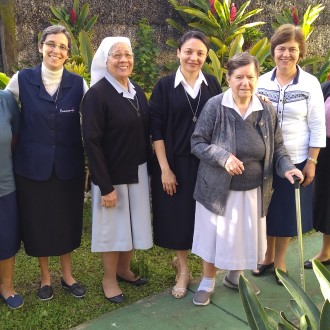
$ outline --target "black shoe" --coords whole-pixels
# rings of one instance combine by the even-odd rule
[[[122,303],[124,302],[126,298],[125,298],[124,294],[122,294],[112,297],[106,297],[105,295],[105,297],[108,301],[113,303],[116,304]]]
[[[38,292],[37,290],[37,295],[40,300],[45,301],[51,300],[53,297],[53,290],[52,286],[48,285],[46,285],[42,287],[39,287]]]
[[[71,285],[71,286],[66,283],[63,279],[62,277],[61,280],[61,284],[63,288],[69,291],[73,296],[77,298],[81,298],[85,296],[86,294],[86,290],[78,283],[77,282]]]
[[[257,266],[257,270],[252,270],[252,275],[256,276],[260,276],[264,275],[264,274],[266,271],[274,268],[274,262],[273,262],[269,264],[258,264]]]
[[[312,259],[308,259],[310,260],[306,260],[304,263],[304,268],[307,269],[311,269],[313,268],[312,263]],[[321,261],[322,264],[326,266],[326,265],[330,265],[330,259],[323,261]]]
[[[131,285],[140,286],[144,285],[148,283],[148,280],[145,278],[139,278],[135,280],[131,281],[132,280],[127,280],[123,278],[118,275],[117,274],[117,279],[119,282],[123,282],[131,284]]]

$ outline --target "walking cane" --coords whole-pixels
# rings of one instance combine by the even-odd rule
[[[299,177],[294,175],[293,177],[294,181],[295,195],[296,215],[297,225],[297,231],[299,248],[300,260],[300,272],[301,286],[304,291],[305,291],[305,284],[304,263],[303,251],[302,232],[301,212],[300,199],[300,179]]]

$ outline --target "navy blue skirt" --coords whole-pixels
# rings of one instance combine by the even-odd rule
[[[296,216],[295,195],[294,186],[285,178],[280,177],[274,172],[274,176],[273,185],[274,191],[267,215],[267,236],[284,237],[292,237],[297,235],[297,223]],[[300,197],[302,224],[302,232],[307,232],[313,229],[312,211],[313,189],[313,182],[306,187],[301,187],[300,192]],[[295,165],[298,169],[302,170],[306,163],[306,161]]]
[[[330,236],[330,175],[329,171],[330,167],[330,138],[327,138],[327,148],[321,148],[318,158],[318,164],[316,169],[315,180],[315,186],[313,204],[313,211],[314,229]]]
[[[19,224],[18,207],[16,193],[15,191],[11,193],[4,196],[0,197],[0,260],[4,260],[13,257],[17,253],[20,248],[21,242],[20,228]]]

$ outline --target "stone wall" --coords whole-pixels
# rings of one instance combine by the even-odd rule
[[[156,30],[156,45],[160,50],[160,61],[170,58],[175,58],[175,52],[164,43],[169,36],[177,38],[179,37],[175,31],[167,25],[165,19],[170,17],[180,21],[180,16],[175,12],[167,0],[91,0],[87,1],[81,0],[80,4],[88,2],[90,6],[90,15],[98,15],[99,19],[95,26],[92,41],[95,50],[105,36],[120,35],[127,36],[134,40],[138,20],[142,18],[148,18],[149,22]],[[34,65],[40,61],[37,45],[37,36],[40,31],[49,25],[49,20],[52,16],[49,6],[53,5],[57,7],[62,5],[70,9],[72,4],[71,0],[0,0],[0,4],[13,3],[15,10],[12,18],[15,22],[16,27],[15,34],[15,39],[8,36],[5,45],[7,60],[9,68],[18,61],[24,65]],[[296,3],[300,13],[304,12],[309,4],[314,5],[320,2],[311,0],[287,1],[271,1],[253,0],[248,8],[250,10],[261,7],[265,10],[253,19],[267,22],[262,28],[269,36],[274,32],[269,22],[274,21],[275,14],[280,13],[283,8]],[[308,55],[323,55],[328,51],[330,42],[328,17],[330,10],[330,0],[323,0],[326,7],[316,22],[313,34],[308,43]],[[236,0],[238,6],[245,2],[245,0]],[[189,0],[178,0],[182,4],[187,4]],[[10,47],[11,53],[6,52]],[[14,56],[12,50],[15,50]]]

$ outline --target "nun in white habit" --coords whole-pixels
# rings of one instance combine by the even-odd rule
[[[118,284],[119,280],[137,286],[147,284],[147,280],[138,276],[131,271],[130,266],[133,249],[148,249],[152,247],[152,237],[147,162],[151,154],[151,149],[149,129],[149,114],[148,103],[144,93],[138,85],[129,79],[133,69],[134,57],[129,40],[125,37],[108,37],[103,40],[94,57],[91,69],[91,87],[84,97],[82,108],[83,118],[83,136],[91,173],[92,185],[92,252],[101,252],[104,269],[104,275],[102,283],[104,294],[107,300],[113,303],[120,303],[126,300]]]

